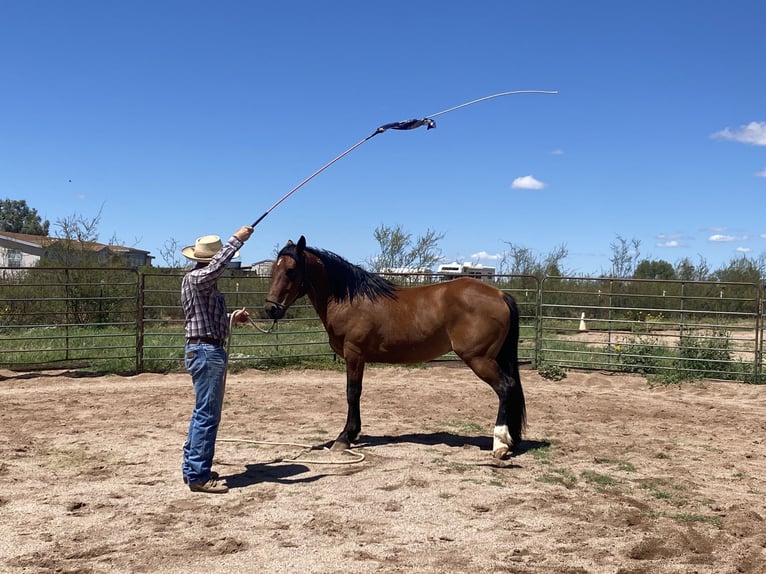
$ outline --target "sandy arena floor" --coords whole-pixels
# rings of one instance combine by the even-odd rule
[[[297,446],[219,442],[215,467],[232,486],[228,495],[192,494],[180,481],[180,454],[192,405],[191,381],[186,374],[73,378],[61,373],[20,374],[0,371],[0,481],[0,566],[7,573],[114,573],[350,572],[485,573],[710,573],[766,573],[766,387],[717,382],[653,388],[643,378],[572,372],[561,382],[546,381],[533,371],[522,371],[528,411],[527,439],[509,460],[492,461],[490,434],[497,406],[494,392],[461,365],[419,368],[369,367],[362,402],[363,436],[353,452],[365,454],[362,462],[347,454],[304,450]],[[335,438],[345,421],[344,374],[327,371],[264,372],[250,371],[230,375],[220,437],[315,445]]]

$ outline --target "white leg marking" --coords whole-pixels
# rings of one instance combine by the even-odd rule
[[[495,426],[493,434],[493,455],[498,456],[503,456],[506,452],[512,448],[512,440],[507,425],[500,426]]]

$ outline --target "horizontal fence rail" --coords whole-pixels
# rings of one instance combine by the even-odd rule
[[[520,360],[535,368],[552,367],[603,370],[691,379],[706,378],[763,383],[764,286],[758,284],[570,277],[498,275],[483,279],[515,297],[520,315]],[[50,368],[87,369],[116,372],[160,372],[181,369],[184,342],[184,315],[179,301],[183,271],[145,271],[105,268],[0,268],[0,367],[19,370]],[[261,316],[270,278],[232,268],[218,281],[230,310],[246,307],[257,325],[237,325],[229,344],[230,365],[257,368],[294,364],[315,359],[336,360],[323,326],[307,299],[299,299],[276,325]],[[450,280],[438,274],[385,274],[385,278],[404,287]],[[457,360],[453,352],[439,360]]]

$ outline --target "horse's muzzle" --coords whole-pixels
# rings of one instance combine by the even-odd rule
[[[264,309],[269,318],[276,320],[283,318],[286,310],[286,306],[274,301],[266,300],[264,307]]]

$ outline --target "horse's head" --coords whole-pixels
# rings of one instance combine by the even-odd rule
[[[306,244],[305,236],[301,236],[297,244],[289,240],[279,253],[272,268],[270,289],[266,297],[264,308],[268,316],[274,320],[281,319],[291,304],[305,293],[304,275],[305,271],[305,262],[304,255]]]

